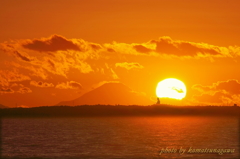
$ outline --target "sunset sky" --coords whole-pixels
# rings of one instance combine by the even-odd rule
[[[240,2],[236,0],[223,1],[213,0],[103,0],[0,0],[0,103],[10,107],[21,106],[28,107],[48,105],[55,105],[59,102],[73,100],[105,83],[121,83],[127,86],[134,92],[142,95],[149,99],[151,103],[141,103],[146,106],[156,103],[156,87],[159,81],[169,78],[176,78],[184,82],[187,88],[187,96],[178,104],[183,105],[227,105],[240,104],[240,15],[239,8]]]

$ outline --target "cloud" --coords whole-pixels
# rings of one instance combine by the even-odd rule
[[[19,93],[23,94],[27,93],[31,93],[32,91],[31,89],[23,85],[23,84],[12,83],[7,86],[1,86],[0,84],[0,94],[13,93]]]
[[[22,85],[21,86],[17,92],[23,94],[27,93],[31,93],[33,91],[31,89]]]
[[[112,68],[110,68],[112,78],[115,79],[119,79],[118,75],[116,74]]]
[[[121,43],[114,42],[112,43],[104,44],[104,47],[108,50],[114,50],[115,53],[118,53],[128,55],[134,55],[139,56],[137,55],[146,56],[154,56],[164,58],[168,57],[183,58],[207,58],[212,60],[214,58],[239,56],[240,54],[240,48],[236,46],[234,48],[233,46],[227,47],[223,47],[212,45],[205,43],[200,43],[192,42],[188,41],[174,40],[167,36],[162,36],[164,37],[161,37],[157,40],[150,40],[149,42],[141,43],[131,43],[133,44]]]
[[[30,40],[22,44],[23,47],[28,49],[37,51],[42,52],[49,52],[47,51],[54,52],[60,50],[73,50],[80,51],[80,48],[74,42],[63,37],[59,35],[52,35],[52,36],[48,38],[38,39]]]
[[[67,68],[68,66],[63,63],[61,63],[55,60],[53,60],[50,58],[45,58],[45,60],[43,64],[43,67],[50,72],[57,75],[61,75],[65,77],[67,77],[67,75],[66,74],[68,69]]]
[[[11,88],[4,88],[4,87],[0,88],[0,94],[6,94],[6,93],[14,93],[14,90],[12,90]],[[1,87],[1,86],[0,86]]]
[[[67,74],[69,73],[69,70],[73,68],[78,70],[81,73],[86,74],[92,72],[93,72],[93,70],[90,65],[90,64],[86,62],[86,59],[90,56],[91,56],[92,59],[94,55],[89,55],[88,54],[88,53],[75,52],[69,51],[59,51],[53,56],[44,56],[40,62],[40,59],[37,65],[42,67],[47,71],[50,73],[62,76],[67,78]]]
[[[58,84],[57,83],[56,88],[61,89],[82,89],[82,85],[80,83],[73,81],[69,81],[71,82],[61,83]]]
[[[129,55],[140,55],[144,56],[149,55],[149,54],[145,52],[145,50],[144,50],[138,46],[140,44],[134,44],[120,43],[115,42],[111,43],[108,43],[104,44],[104,47],[107,48],[105,49],[111,53],[111,54],[108,55],[112,55],[117,56],[118,54]],[[140,52],[139,50],[143,50],[144,52]]]
[[[7,79],[1,74],[0,75],[0,86],[9,86],[9,83]],[[0,70],[0,72],[1,72],[1,71]]]
[[[72,56],[72,58],[77,59],[86,60],[87,58],[91,59],[106,58],[116,58],[119,54],[124,55],[158,56],[164,58],[168,57],[187,58],[206,58],[210,59],[222,57],[235,57],[240,55],[240,47],[236,46],[223,47],[212,45],[205,43],[199,43],[187,41],[175,40],[167,36],[160,37],[159,39],[155,40],[154,39],[144,43],[120,43],[116,42],[110,43],[100,44],[88,42],[81,39],[68,39],[62,36],[58,35],[53,35],[47,38],[28,40],[15,41],[15,43],[4,43],[0,45],[0,49],[4,50],[5,52],[12,51],[15,55],[15,56],[24,61],[34,60],[28,56],[22,53],[21,48],[25,48],[25,51],[30,49],[36,51],[41,52],[45,52],[54,56],[58,56],[58,54],[63,54]],[[56,52],[53,54],[48,52]]]
[[[65,63],[67,65],[72,68],[74,68],[80,71],[81,73],[86,74],[91,73],[89,72],[94,72],[94,71],[89,63],[88,63],[84,61],[75,59],[76,61],[72,63],[69,61]]]
[[[155,51],[161,54],[166,54],[180,56],[188,56],[192,57],[201,56],[223,56],[224,54],[221,48],[217,46],[210,45],[205,43],[198,43],[183,41],[175,41],[173,40],[169,37],[162,37],[158,39],[160,40],[153,40],[150,42],[156,44],[156,46]]]
[[[21,74],[16,70],[0,70],[0,94],[13,93],[22,93],[22,94],[26,93],[30,93],[33,91],[30,88],[26,87],[25,86],[21,84],[15,83],[13,82],[21,82],[29,80],[31,80],[31,78],[25,75]]]
[[[214,88],[217,90],[223,90],[231,94],[240,94],[240,83],[239,81],[235,79],[230,79],[232,80],[225,81],[221,81],[213,85],[213,89]]]
[[[223,81],[219,81],[209,86],[203,86],[198,84],[194,85],[193,86],[192,88],[197,90],[201,92],[206,92],[210,93],[208,92],[218,91],[222,91],[232,94],[240,94],[240,82],[238,80],[234,79],[229,79],[231,80]]]
[[[17,51],[14,51],[14,53],[16,56],[17,57],[21,60],[28,62],[32,61],[30,58],[25,55],[23,55]]]
[[[91,44],[89,44],[90,46],[93,50],[97,50],[102,49],[102,46],[98,44],[89,43]]]
[[[41,79],[46,80],[48,77],[47,72],[48,71],[41,66],[29,65],[22,65],[18,63],[14,62],[10,62],[9,64],[13,67],[15,67],[19,69],[24,69],[30,71],[29,75],[32,76],[36,77],[40,77]]]
[[[28,76],[20,73],[15,69],[13,70],[0,70],[0,83],[13,82],[17,82],[29,80],[32,79]]]
[[[114,49],[110,48],[106,48],[107,52],[116,52]]]
[[[69,84],[72,88],[81,89],[82,89],[82,85],[79,83],[74,81],[70,81]]]
[[[143,53],[148,53],[152,51],[152,50],[142,45],[136,45],[132,47],[135,49],[136,49],[136,51]]]
[[[41,67],[37,67],[29,66],[30,67],[25,67],[29,70],[33,72],[30,74],[32,76],[39,77],[44,80],[48,79],[48,76],[46,71]]]
[[[10,64],[15,67],[25,69],[31,71],[33,76],[41,77],[44,80],[53,75],[59,75],[67,78],[70,69],[76,69],[80,71],[80,73],[87,73],[94,72],[90,65],[86,60],[89,59],[98,59],[99,54],[97,50],[101,50],[101,45],[86,42],[80,39],[75,39],[71,40],[67,40],[73,42],[79,47],[81,47],[81,51],[79,50],[57,50],[54,54],[45,52],[47,54],[39,54],[34,51],[29,50],[19,46],[28,43],[24,40],[18,41],[14,41],[9,44],[7,43],[1,44],[2,48],[5,52],[5,56],[7,55],[15,57],[17,60],[10,58],[12,57],[4,58],[8,60],[4,63]],[[24,61],[26,63],[20,63]]]
[[[197,91],[202,93],[203,92],[208,92],[213,91],[212,88],[212,86],[203,86],[199,84],[196,84],[192,86],[193,91],[194,90],[198,90]]]
[[[199,91],[202,94],[198,95],[195,95],[194,97],[197,101],[201,102],[210,103],[215,103],[222,104],[220,103],[227,104],[240,103],[240,83],[238,80],[234,79],[229,79],[231,80],[223,81],[219,81],[209,86],[203,86],[198,84],[193,86],[192,89]]]
[[[103,44],[94,43],[79,39],[71,39],[58,35],[54,35],[47,38],[27,40],[14,40],[5,42],[0,44],[0,93],[26,93],[32,91],[28,88],[39,87],[51,87],[57,91],[56,89],[82,89],[82,84],[73,81],[81,78],[84,82],[84,88],[88,89],[95,83],[102,81],[121,81],[130,78],[129,83],[140,77],[139,74],[134,74],[130,77],[124,75],[126,70],[131,70],[142,71],[142,75],[146,76],[153,71],[161,71],[162,68],[170,68],[169,71],[173,69],[179,73],[190,64],[197,62],[206,64],[210,61],[203,61],[206,59],[224,58],[215,61],[216,66],[225,65],[230,65],[228,69],[236,65],[240,57],[240,47],[236,46],[222,47],[212,45],[204,43],[197,43],[189,41],[175,40],[169,37],[161,37],[158,39],[147,41],[143,43],[123,43],[115,42]],[[236,80],[230,80],[226,81],[221,81],[211,85],[197,85],[193,86],[193,90],[198,93],[194,95],[195,100],[199,102],[204,101],[206,104],[208,100],[215,103],[225,103],[238,102],[240,98],[240,93],[239,82]],[[190,68],[185,71],[189,74],[194,68]],[[173,68],[179,64],[183,66],[176,69]],[[183,59],[202,59],[190,61]],[[202,70],[195,70],[199,72],[199,76],[201,76]],[[54,84],[48,81],[60,82]],[[25,85],[20,87],[20,83]],[[165,69],[162,72],[164,76]],[[180,92],[183,90],[175,90]],[[37,91],[37,88],[32,89]],[[183,61],[176,61],[179,59]]]
[[[36,82],[38,81],[31,81],[30,84],[31,85],[38,87],[53,87],[55,86],[51,83],[44,82],[40,81]]]
[[[138,63],[129,63],[125,62],[123,63],[116,63],[115,65],[116,67],[120,67],[124,68],[128,70],[135,68],[141,69],[144,68],[143,66]]]

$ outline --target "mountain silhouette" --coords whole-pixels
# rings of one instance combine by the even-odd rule
[[[147,105],[152,104],[152,101],[142,94],[134,91],[125,85],[121,83],[106,83],[101,86],[90,91],[76,99],[71,101],[63,101],[56,105],[71,105],[69,106],[76,105],[95,105],[99,104],[110,105]]]
[[[8,107],[1,104],[0,103],[0,108],[8,108]]]

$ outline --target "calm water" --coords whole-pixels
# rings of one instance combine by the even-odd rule
[[[216,117],[99,117],[95,118],[22,118],[18,119],[14,118],[2,119],[2,158],[11,158],[15,157],[22,158],[33,158],[37,157],[42,158],[119,158],[207,158],[211,159],[216,158],[239,158],[239,131],[238,118]],[[235,153],[222,155],[214,154],[194,154],[184,153],[182,156],[177,153],[158,155],[161,149],[166,147],[179,149],[181,147],[189,149],[189,147],[196,148],[230,148],[235,149]]]

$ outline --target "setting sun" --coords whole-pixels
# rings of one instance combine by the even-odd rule
[[[177,79],[173,78],[169,78],[159,82],[157,86],[156,91],[157,97],[162,98],[169,98],[181,100],[182,99],[186,96],[186,88],[185,84],[181,81]]]
[[[70,106],[99,104],[110,105],[120,104],[125,105],[152,105],[157,95],[161,99],[161,103],[181,105],[218,105],[225,106],[240,105],[240,74],[238,74],[240,66],[240,42],[238,32],[240,32],[240,16],[239,7],[240,1],[234,0],[226,6],[225,1],[189,1],[183,2],[178,0],[164,1],[151,0],[147,1],[132,0],[128,1],[118,0],[94,1],[94,6],[92,1],[61,0],[60,2],[53,0],[46,1],[36,0],[32,1],[6,0],[0,4],[1,15],[0,22],[2,30],[0,32],[0,107],[30,107],[64,105]],[[156,89],[158,82],[167,78],[177,78],[173,80],[168,79]],[[187,96],[185,89],[184,83],[187,87]],[[210,18],[215,20],[209,22]]]

